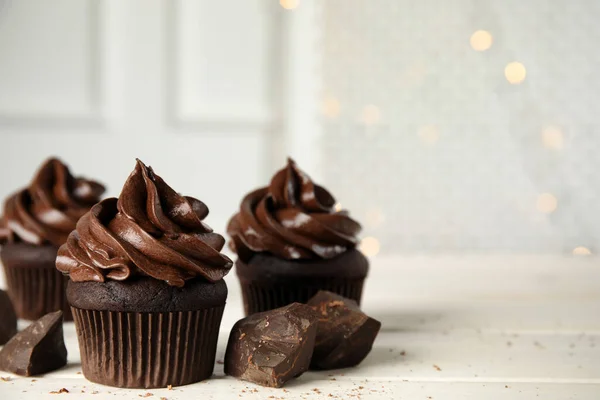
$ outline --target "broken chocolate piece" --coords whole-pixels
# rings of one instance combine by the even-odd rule
[[[287,306],[260,313],[254,314],[237,322],[232,329],[229,339],[225,356],[224,367],[226,374],[265,386],[274,387],[281,387],[289,380],[300,375],[308,370],[314,346],[317,326],[317,320],[313,310],[304,304],[294,303]]]
[[[17,334],[0,350],[0,370],[11,372],[18,375],[27,376],[37,375],[52,371],[67,364],[67,351],[64,343],[63,326],[63,314],[61,310],[47,314]]]
[[[355,301],[327,291],[320,291],[306,303],[315,310],[318,318],[317,336],[310,368],[324,370],[351,367],[360,363],[369,353],[381,326],[380,322],[364,314]]]
[[[17,332],[17,318],[11,301],[6,291],[0,290],[0,345],[3,345],[9,341]]]

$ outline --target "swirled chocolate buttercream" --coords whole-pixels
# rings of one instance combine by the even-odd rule
[[[269,186],[249,193],[243,200],[239,212],[230,219],[227,231],[232,238],[232,247],[242,259],[253,253],[266,252],[285,259],[312,259],[317,258],[330,259],[357,245],[357,235],[361,229],[360,225],[350,217],[346,211],[335,211],[335,198],[324,188],[314,183],[307,174],[300,170],[293,160],[289,159],[287,166],[275,174]]]
[[[66,165],[56,158],[50,158],[43,164],[28,187],[21,190],[10,196],[4,203],[4,215],[0,219],[0,243],[23,242],[38,245],[50,244],[59,246],[65,243],[69,234],[75,227],[78,220],[95,204],[99,201],[104,189],[102,185],[94,181],[73,177]]]
[[[209,211],[206,205],[199,200],[178,194],[148,167],[138,160],[135,169],[128,178],[119,197],[106,199],[96,205],[80,219],[75,230],[70,234],[66,244],[59,249],[56,265],[59,270],[69,275],[74,282],[95,281],[103,282],[109,279],[121,281],[137,276],[147,276],[164,281],[173,286],[182,287],[188,279],[201,277],[213,283],[223,278],[232,266],[232,261],[220,252],[226,240],[203,222]]]

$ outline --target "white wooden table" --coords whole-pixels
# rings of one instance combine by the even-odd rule
[[[2,399],[111,399],[148,397],[152,399],[337,399],[545,399],[600,399],[600,259],[592,257],[479,257],[407,257],[374,259],[364,302],[364,310],[384,324],[370,356],[357,368],[325,372],[308,372],[282,389],[269,389],[224,376],[222,364],[217,363],[213,379],[197,384],[165,390],[129,390],[106,387],[88,382],[82,376],[73,324],[67,324],[65,330],[69,359],[68,367],[42,377],[24,378],[1,372],[0,393]],[[228,278],[230,293],[221,332],[217,360],[222,360],[229,331],[234,322],[242,316],[240,293],[234,275]],[[50,394],[62,388],[69,390],[69,394]]]

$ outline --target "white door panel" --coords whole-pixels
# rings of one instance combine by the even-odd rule
[[[176,190],[203,199],[212,210],[207,222],[221,232],[229,216],[235,212],[244,193],[265,182],[274,166],[270,162],[274,143],[281,143],[272,121],[279,120],[272,88],[277,83],[269,73],[278,63],[278,37],[271,32],[282,12],[264,0],[240,0],[236,2],[141,0],[130,1],[64,0],[50,2],[41,0],[0,0],[0,198],[27,184],[38,166],[48,156],[57,155],[70,165],[74,173],[98,179],[107,184],[110,195],[118,195],[125,178],[134,167],[134,158],[138,157],[154,167]]]

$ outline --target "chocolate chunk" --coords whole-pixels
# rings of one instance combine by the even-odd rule
[[[317,369],[324,370],[350,367],[359,364],[369,353],[381,326],[380,322],[363,313],[356,302],[328,291],[320,291],[306,303],[315,310],[318,317],[318,323],[316,343],[311,363],[311,369]]]
[[[17,333],[17,318],[11,301],[6,291],[0,290],[0,345],[4,345],[12,337]]]
[[[11,372],[18,375],[27,376],[37,375],[52,371],[67,364],[67,351],[64,343],[63,328],[63,315],[62,310],[47,314],[17,334],[0,350],[0,370]]]
[[[294,303],[287,306],[265,312],[254,314],[237,322],[232,329],[226,351],[224,364],[225,374],[265,386],[274,387],[281,387],[289,380],[302,374],[308,369],[314,346],[317,326],[317,320],[313,310],[304,304]]]

